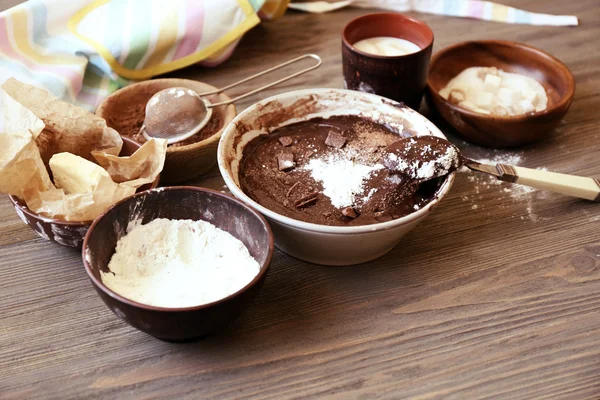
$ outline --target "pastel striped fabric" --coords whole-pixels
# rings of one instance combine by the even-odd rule
[[[288,0],[33,0],[0,13],[0,83],[12,76],[20,80],[46,89],[61,99],[92,109],[108,94],[134,81],[146,79],[199,62],[206,66],[216,66],[230,56],[243,34],[263,20],[277,18],[285,12]]]
[[[290,0],[31,0],[0,14],[0,82],[12,77],[47,90],[64,100],[92,109],[108,94],[134,81],[146,79],[196,63],[211,67],[220,64],[230,56],[244,33],[262,21],[274,19],[283,15]],[[373,7],[403,12],[413,10],[421,12],[480,19],[500,22],[542,25],[577,25],[577,18],[573,16],[558,16],[528,12],[488,1],[472,0],[350,0],[342,3],[360,7]],[[310,3],[300,3],[303,10],[310,11]]]
[[[400,12],[415,11],[434,14],[468,18],[504,23],[558,26],[578,26],[578,20],[576,16],[565,16],[536,13],[518,9],[489,1],[475,0],[341,0],[326,3],[319,1],[311,3],[291,3],[288,7],[302,11],[319,13],[333,10],[349,6],[368,8],[377,8]]]

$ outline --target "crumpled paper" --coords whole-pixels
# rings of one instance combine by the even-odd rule
[[[47,92],[10,78],[1,88],[0,100],[0,192],[14,195],[24,200],[30,210],[47,217],[71,221],[86,221],[93,220],[113,204],[132,194],[141,186],[155,180],[163,167],[166,155],[167,141],[159,139],[150,140],[129,157],[118,157],[123,143],[118,133],[107,126],[104,120],[84,110],[55,98]],[[112,179],[99,182],[90,193],[68,193],[52,184],[46,165],[53,154],[68,152],[97,163],[106,169]]]
[[[43,160],[47,163],[52,155],[61,152],[68,152],[93,161],[91,152],[101,150],[108,154],[119,155],[123,141],[117,131],[107,126],[105,120],[81,108],[58,99],[51,95],[46,91],[33,86],[24,84],[14,78],[10,78],[2,85],[2,89],[13,99],[39,118],[44,123],[44,128],[35,139]]]

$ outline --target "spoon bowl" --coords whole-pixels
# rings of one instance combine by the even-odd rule
[[[385,149],[381,158],[381,163],[392,173],[403,175],[410,180],[416,182],[422,182],[438,178],[447,175],[460,167],[463,162],[459,149],[450,142],[444,139],[434,136],[426,135],[413,137],[403,138],[393,143]]]
[[[146,106],[144,125],[142,128],[142,133],[146,139],[156,138],[167,139],[168,144],[171,144],[182,141],[196,134],[209,122],[213,112],[211,103],[192,89],[180,87],[162,89],[151,97]]]

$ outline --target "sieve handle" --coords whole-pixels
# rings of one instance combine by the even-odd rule
[[[294,73],[290,75],[248,92],[229,100],[209,105],[210,109],[211,108],[232,103],[279,84],[319,67],[322,63],[321,59],[318,55],[312,54],[306,54],[288,61],[268,69],[246,78],[217,90],[200,94],[199,96],[204,96],[219,93],[233,87],[269,73],[276,70],[304,59],[311,58],[317,61],[316,64]]]

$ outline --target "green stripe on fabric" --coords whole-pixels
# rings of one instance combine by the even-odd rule
[[[83,80],[83,84],[89,87],[99,88],[101,86],[102,80],[105,74],[105,73],[94,65],[93,64],[89,64],[85,72]]]
[[[261,9],[265,2],[265,0],[248,0],[248,1],[252,6],[257,13],[260,9]]]
[[[139,63],[146,54],[149,45],[151,33],[151,24],[147,22],[152,21],[152,2],[145,0],[136,0],[127,2],[127,7],[134,9],[133,16],[134,20],[124,22],[132,25],[131,39],[129,45],[130,53],[124,63],[123,66],[128,69],[135,69]]]

